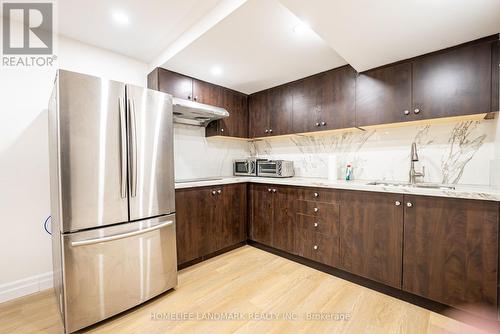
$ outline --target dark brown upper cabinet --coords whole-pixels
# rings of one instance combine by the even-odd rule
[[[318,74],[298,81],[292,84],[293,90],[293,133],[299,133],[355,127],[355,87],[356,71],[350,66],[344,66],[342,67]]]
[[[230,116],[221,120],[211,122],[206,129],[206,136],[227,136],[244,138],[248,138],[248,120],[247,95],[213,84],[160,68],[157,68],[148,75],[148,88],[158,90],[172,95],[177,97],[224,108],[229,112]]]
[[[220,107],[222,106],[222,87],[206,82],[195,79],[193,79],[193,90],[192,95],[193,95],[192,99],[197,102],[201,103],[215,106]]]
[[[364,126],[411,121],[487,113],[498,111],[498,79],[499,75],[498,64],[498,34],[454,47],[364,72],[358,75],[356,86],[356,126],[360,127]]]
[[[411,112],[417,119],[425,119],[486,113],[491,112],[492,90],[492,43],[484,42],[479,44],[457,48],[448,52],[425,56],[415,59],[413,63],[413,107]]]
[[[482,312],[479,306],[494,309],[497,305],[498,245],[498,223],[499,207],[497,202],[405,195],[403,273],[403,290],[458,308],[474,312]]]
[[[292,94],[290,86],[284,85],[263,91],[250,95],[249,101],[250,137],[259,137],[288,134],[292,132]]]
[[[356,86],[356,126],[362,126],[401,122],[407,121],[410,114],[411,104],[411,63],[404,63],[368,71],[358,75]]]
[[[499,36],[499,41],[493,44],[492,59],[492,112],[500,111],[500,34]]]
[[[293,99],[293,133],[299,133],[310,132],[319,130],[320,125],[319,121],[321,110],[323,107],[323,99],[325,87],[325,73],[320,73],[320,74],[300,80],[296,82],[292,83]]]
[[[148,76],[148,88],[155,89],[165,93],[167,93],[179,98],[191,100],[193,95],[193,79],[175,72],[169,71],[159,68],[151,72]],[[156,85],[154,84],[156,79]]]
[[[326,72],[325,77],[325,91],[323,105],[324,106],[321,110],[320,116],[318,120],[324,130],[351,128],[355,126],[355,103],[356,71],[350,66],[344,66],[339,68]]]
[[[288,85],[284,85],[269,90],[268,95],[268,100],[267,105],[270,112],[270,118],[269,135],[282,135],[292,133],[292,98],[291,87]]]
[[[246,138],[248,137],[248,100],[247,95],[228,89],[222,87],[221,96],[221,106],[230,112],[230,117],[225,118],[218,121],[211,122],[207,127],[206,132],[206,136],[224,136]]]
[[[270,113],[267,108],[268,94],[268,90],[255,93],[249,96],[248,100],[249,116],[249,136],[253,138],[254,137],[263,137],[269,135],[270,119]]]

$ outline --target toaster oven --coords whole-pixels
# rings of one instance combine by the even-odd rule
[[[294,172],[293,161],[279,160],[263,160],[261,161],[257,161],[257,176],[278,177],[282,178],[294,176]]]

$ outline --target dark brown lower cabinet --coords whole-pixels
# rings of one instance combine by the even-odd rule
[[[250,225],[250,239],[294,254],[295,252],[295,223],[293,207],[296,188],[292,187],[255,184],[250,185],[250,206],[251,210]]]
[[[270,186],[259,184],[250,184],[250,227],[249,231],[250,239],[261,243],[270,246],[272,245],[273,231],[272,223],[274,212],[273,198]]]
[[[220,198],[217,204],[216,229],[218,236],[214,239],[216,239],[217,250],[225,248],[247,240],[247,188],[246,184],[233,184],[220,187],[221,191]]]
[[[176,226],[177,248],[177,257],[178,265],[198,258],[210,253],[210,245],[215,243],[214,240],[215,236],[212,232],[212,226],[209,222],[215,220],[215,197],[210,193],[214,190],[211,188],[189,188],[185,189],[180,189],[176,190]]]
[[[273,221],[273,231],[272,246],[274,247],[288,252],[294,254],[296,253],[295,240],[295,234],[296,230],[294,205],[296,194],[295,188],[291,187],[274,187],[272,191],[273,197],[274,212]]]
[[[177,252],[178,264],[182,264],[199,258],[246,240],[247,236],[246,226],[247,212],[246,184],[222,185],[221,186],[180,189],[176,190],[176,220]]]
[[[402,269],[403,225],[403,195],[380,193],[372,193],[356,191],[347,191],[342,193],[340,215],[340,268],[347,271],[397,288],[401,288]]]
[[[451,306],[471,312],[487,315],[473,306],[478,305],[496,312],[500,292],[498,279],[499,255],[499,202],[355,191],[346,191],[263,184],[249,184],[249,206],[247,210],[247,189],[245,184],[220,186],[176,190],[178,263],[182,264],[248,239],[321,263]],[[248,235],[246,228],[247,212],[250,220]]]
[[[403,290],[461,309],[476,311],[474,304],[494,309],[497,305],[498,225],[499,204],[495,202],[416,196],[405,196],[404,229]]]
[[[332,266],[338,267],[340,254],[339,233],[339,216],[340,210],[338,201],[328,202],[323,202],[323,200],[333,200],[336,194],[330,192],[317,190],[308,196],[302,191],[300,198],[296,200],[295,210],[296,212],[296,240],[297,254],[315,261]]]

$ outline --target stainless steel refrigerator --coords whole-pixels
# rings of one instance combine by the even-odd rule
[[[173,155],[172,96],[156,91],[59,69],[49,107],[49,144],[54,284],[66,332],[72,332],[124,311],[176,286],[177,282]]]

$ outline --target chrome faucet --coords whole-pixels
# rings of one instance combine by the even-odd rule
[[[417,183],[416,179],[420,177],[423,178],[425,175],[425,167],[422,167],[422,172],[417,172],[415,169],[415,162],[418,162],[419,160],[416,143],[414,142],[413,141],[411,148],[410,159],[409,184],[413,184]]]

